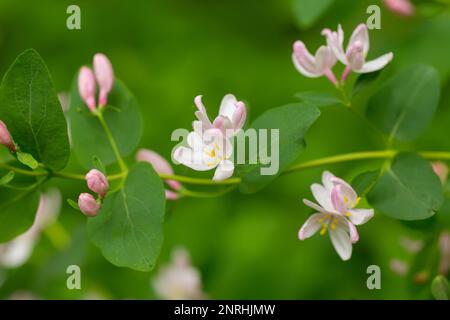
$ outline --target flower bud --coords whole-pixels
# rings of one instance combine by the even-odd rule
[[[433,170],[440,179],[443,185],[444,184],[445,184],[447,180],[449,174],[449,170],[448,166],[445,163],[438,161],[434,162],[433,161],[432,166]]]
[[[101,107],[107,105],[107,96],[111,90],[113,86],[114,82],[114,78],[113,69],[111,63],[107,57],[104,54],[98,53],[94,57],[93,65],[94,67],[95,76],[99,85],[100,89],[99,98],[99,104]]]
[[[85,102],[91,111],[94,111],[96,107],[95,95],[96,93],[96,85],[94,75],[92,71],[87,67],[83,66],[80,70],[78,78],[78,83],[79,93],[84,102]]]
[[[4,145],[9,148],[12,152],[15,152],[16,150],[14,143],[10,134],[5,123],[4,122],[0,120],[0,144]]]
[[[384,0],[384,2],[387,8],[393,12],[399,15],[406,16],[411,16],[413,15],[415,11],[415,7],[414,6],[410,1],[411,0]]]
[[[96,169],[92,169],[87,173],[85,177],[86,179],[88,188],[92,191],[96,193],[102,198],[104,198],[104,197],[108,191],[109,187],[109,185],[107,179],[103,173]]]
[[[78,205],[82,213],[89,217],[95,217],[99,211],[101,207],[101,206],[91,194],[87,193],[81,193],[79,196],[78,201]]]

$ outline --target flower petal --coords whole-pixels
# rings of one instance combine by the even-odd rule
[[[329,234],[330,234],[330,238],[335,249],[341,259],[345,261],[350,259],[352,252],[352,242],[349,235],[345,229],[340,227],[338,227],[334,229],[335,230],[330,229]]]
[[[206,109],[202,101],[202,97],[203,96],[199,95],[195,97],[194,102],[198,110],[198,111],[195,112],[196,117],[202,122],[205,128],[206,129],[210,128],[212,125],[211,121],[210,121],[206,111]]]
[[[194,170],[199,171],[206,171],[214,168],[216,166],[208,166],[203,160],[202,154],[194,153],[192,149],[183,146],[179,146],[181,147],[176,148],[172,155],[172,159],[175,163],[179,163],[184,165]]]
[[[359,241],[359,235],[357,229],[353,223],[349,221],[347,221],[349,229],[349,232],[352,243],[357,243],[355,242]]]
[[[315,55],[316,62],[316,66],[317,70],[320,70],[323,74],[327,70],[331,69],[336,63],[337,59],[335,55],[332,51],[331,49],[326,46],[321,46],[317,51]]]
[[[325,187],[319,184],[316,183],[311,186],[311,190],[315,199],[320,205],[322,207],[327,211],[331,213],[335,211],[331,201],[331,195]]]
[[[367,26],[364,24],[359,24],[355,29],[352,34],[347,47],[347,53],[350,47],[351,49],[356,43],[360,43],[363,47],[363,52],[365,56],[369,50],[370,45],[369,44],[369,36]]]
[[[234,164],[232,161],[228,160],[224,160],[219,163],[219,164],[214,174],[213,180],[216,181],[221,181],[226,179],[232,176],[234,171]]]
[[[292,59],[295,66],[299,72],[305,76],[314,78],[319,77],[324,73],[318,72],[316,67],[316,63],[315,58],[309,53],[302,41],[296,41],[294,44],[294,51],[292,55]]]
[[[309,207],[319,212],[323,213],[327,213],[327,211],[325,209],[313,202],[308,200],[309,199],[303,199],[303,203]]]
[[[331,194],[331,192],[334,186],[333,181],[333,180],[335,177],[332,173],[328,171],[324,171],[322,174],[322,183],[329,193]]]
[[[368,73],[376,71],[381,69],[385,67],[393,58],[393,53],[391,52],[386,54],[385,54],[373,60],[366,62],[360,70],[356,70],[355,72],[360,73]]]
[[[372,209],[353,209],[349,210],[350,215],[349,218],[352,223],[356,225],[360,225],[365,223],[372,218],[374,214],[374,210]]]
[[[320,222],[319,222],[324,216],[324,214],[320,213],[315,213],[308,218],[302,226],[298,233],[298,236],[299,240],[303,240],[308,238],[315,234],[322,226]]]
[[[336,57],[339,61],[346,65],[347,63],[346,56],[343,47],[344,37],[344,33],[342,29],[342,27],[339,23],[337,32],[334,32],[329,29],[323,29],[321,33],[322,35],[326,37],[328,47],[332,50]]]
[[[222,116],[226,117],[231,121],[233,120],[233,116],[236,110],[237,106],[236,106],[238,102],[236,98],[233,94],[228,94],[226,95],[225,95],[221,102],[220,108],[219,111],[219,115]]]

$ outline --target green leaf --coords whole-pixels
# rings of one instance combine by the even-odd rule
[[[240,186],[240,190],[245,193],[250,193],[258,191],[277,177],[281,172],[298,159],[305,147],[304,136],[307,131],[320,115],[319,109],[307,103],[295,103],[269,110],[264,113],[253,122],[251,128],[257,130],[257,134],[261,134],[260,129],[268,129],[267,135],[269,139],[267,144],[267,148],[260,148],[261,139],[258,138],[258,146],[257,155],[258,163],[253,165],[249,164],[238,167],[238,171],[244,172],[242,178],[242,182]],[[267,175],[261,174],[261,169],[271,166],[276,167],[276,152],[273,151],[270,139],[272,129],[279,129],[279,139],[271,142],[279,148],[278,170],[275,174]],[[272,164],[264,164],[266,156],[272,156]]]
[[[335,0],[293,0],[293,8],[295,17],[300,27],[307,28],[313,25],[329,8],[333,4]]]
[[[416,139],[427,127],[431,121],[439,103],[440,91],[440,83],[439,76],[436,70],[429,66],[420,65],[408,69],[398,74],[391,79],[371,97],[368,104],[367,113],[368,118],[381,130],[390,136],[399,140],[408,141]]]
[[[42,59],[36,51],[29,49],[20,55],[11,66],[3,79],[0,90],[0,118],[6,123],[15,142],[22,152],[31,154],[35,159],[54,171],[62,170],[68,162],[70,155],[67,126],[63,112],[46,65]]]
[[[95,157],[94,155],[93,160],[94,167],[106,175],[106,168],[102,161],[96,156]]]
[[[17,160],[21,163],[30,168],[34,170],[34,169],[38,168],[39,164],[34,157],[30,154],[19,151],[15,154],[17,155]]]
[[[353,86],[352,92],[352,96],[355,96],[375,82],[378,78],[382,70],[378,70],[378,71],[363,74],[359,75],[354,85]]]
[[[448,281],[444,276],[440,275],[437,275],[433,280],[431,286],[431,291],[433,295],[436,300],[450,300],[450,286]]]
[[[14,171],[9,171],[9,172],[4,175],[4,176],[0,178],[0,186],[1,186],[5,185],[9,183],[13,180],[15,175]]]
[[[329,93],[319,92],[300,92],[295,95],[295,97],[296,97],[302,101],[309,103],[318,107],[329,106],[338,104],[342,104],[341,100],[335,96]]]
[[[91,168],[96,165],[93,160],[94,154],[105,166],[117,162],[106,135],[97,118],[92,115],[87,107],[79,96],[76,78],[73,83],[71,92],[69,117],[70,117],[74,151],[78,159],[83,166],[87,168]],[[136,148],[140,140],[142,129],[142,122],[138,107],[138,103],[123,83],[116,79],[114,86],[108,97],[108,105],[104,113],[104,118],[116,141],[120,152],[124,156],[131,154]]]
[[[5,242],[9,241],[28,230],[32,226],[39,205],[40,193],[36,185],[36,180],[29,177],[17,176],[14,181],[14,185],[18,189],[4,188],[0,189],[0,242]],[[4,174],[4,170],[0,170],[0,174]]]
[[[78,204],[78,203],[71,199],[67,199],[67,204],[68,202],[69,206],[78,211],[80,211]]]
[[[371,171],[365,172],[361,174],[354,178],[351,184],[354,189],[359,196],[362,197],[366,196],[366,195],[373,187],[377,181],[380,174],[380,170],[373,170],[375,171]]]
[[[88,234],[92,242],[100,248],[105,258],[115,265],[130,268],[141,271],[149,271],[153,269],[161,248],[163,240],[163,224],[165,209],[165,196],[163,183],[150,164],[141,162],[131,167],[122,189],[107,196],[97,217],[88,219]]]
[[[419,156],[411,153],[402,153],[395,158],[390,168],[385,171],[368,195],[368,199],[371,205],[377,210],[393,218],[404,220],[417,220],[426,219],[434,215],[436,211],[440,208],[443,202],[443,191],[441,183],[439,179],[433,171],[430,164]]]

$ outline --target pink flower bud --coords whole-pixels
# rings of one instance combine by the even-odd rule
[[[81,193],[78,199],[78,205],[82,213],[89,217],[95,217],[99,211],[101,207],[101,206],[91,194],[87,193]]]
[[[99,85],[100,89],[99,98],[99,104],[101,107],[107,105],[107,96],[111,90],[113,86],[114,82],[114,78],[113,69],[111,63],[107,57],[104,54],[98,53],[94,57],[93,65],[94,67],[95,76]]]
[[[444,184],[445,184],[447,180],[449,172],[449,168],[448,167],[445,163],[437,161],[435,162],[433,162],[432,165],[433,170],[440,179],[443,185]]]
[[[96,85],[94,75],[92,71],[87,67],[83,66],[80,70],[78,78],[79,93],[84,102],[85,102],[91,111],[94,111],[96,107],[95,95],[96,93]]]
[[[15,152],[16,150],[14,143],[8,130],[6,124],[2,121],[0,119],[0,144],[4,145],[9,148],[12,152]]]
[[[109,187],[109,185],[107,179],[103,173],[96,169],[92,169],[87,173],[85,177],[87,182],[88,188],[92,191],[96,193],[102,198],[104,198],[104,197],[108,191]]]
[[[413,15],[415,11],[415,7],[414,6],[410,1],[411,0],[384,0],[384,2],[387,8],[393,12],[399,15],[406,16],[411,16]]]

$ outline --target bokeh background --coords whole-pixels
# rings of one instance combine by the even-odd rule
[[[295,93],[305,91],[335,92],[327,80],[303,78],[293,67],[290,56],[293,41],[301,38],[313,52],[325,39],[319,33],[325,26],[335,29],[340,22],[348,37],[355,26],[367,20],[366,8],[374,3],[381,7],[381,30],[371,30],[371,58],[390,51],[394,52],[394,61],[382,75],[388,75],[412,64],[425,63],[435,66],[441,75],[443,90],[442,101],[433,124],[415,145],[401,145],[405,149],[450,150],[449,128],[450,120],[449,86],[450,56],[450,10],[446,1],[415,1],[418,9],[412,18],[400,17],[387,10],[380,0],[326,0],[307,1],[285,0],[232,0],[52,1],[48,0],[32,1],[0,0],[0,73],[3,74],[19,53],[30,47],[35,48],[47,63],[58,91],[68,91],[78,69],[82,64],[90,64],[96,51],[106,53],[113,63],[115,74],[122,79],[138,99],[144,120],[144,132],[140,146],[156,150],[168,158],[174,143],[169,140],[174,128],[190,128],[194,110],[193,98],[202,93],[210,115],[216,114],[221,98],[231,92],[248,104],[251,120],[270,108],[295,101]],[[335,253],[327,236],[316,236],[304,242],[297,240],[297,231],[311,212],[301,203],[301,198],[312,198],[308,185],[319,180],[323,167],[282,177],[255,195],[242,195],[237,191],[216,199],[183,199],[168,205],[165,226],[165,240],[158,266],[150,274],[112,266],[87,239],[85,232],[86,218],[64,203],[58,222],[71,239],[69,247],[57,245],[58,237],[43,233],[31,257],[25,265],[15,269],[0,268],[0,297],[5,299],[19,295],[53,299],[74,298],[152,299],[156,297],[151,282],[161,264],[166,264],[174,247],[183,246],[190,252],[193,264],[200,270],[205,292],[212,299],[402,299],[430,297],[428,292],[418,295],[411,290],[411,279],[393,272],[390,267],[393,258],[410,263],[415,256],[404,248],[405,239],[424,240],[436,230],[412,227],[377,213],[371,222],[359,228],[361,239],[354,247],[352,260],[343,263]],[[329,107],[322,110],[322,116],[307,134],[307,149],[300,161],[341,153],[380,148],[381,144],[359,120],[342,108]],[[341,164],[325,168],[348,180],[368,168],[376,168],[378,162]],[[70,291],[66,287],[66,266],[78,264],[82,271],[82,289]],[[366,284],[368,265],[379,265],[382,273],[382,290],[368,290]],[[81,30],[68,30],[66,9],[72,3],[81,7]],[[81,183],[57,181],[64,198],[74,198],[86,187]],[[186,168],[175,167],[176,173],[202,176]],[[364,109],[367,93],[356,100],[357,106]],[[81,171],[74,157],[67,170]],[[309,10],[318,10],[318,15],[308,14]]]

